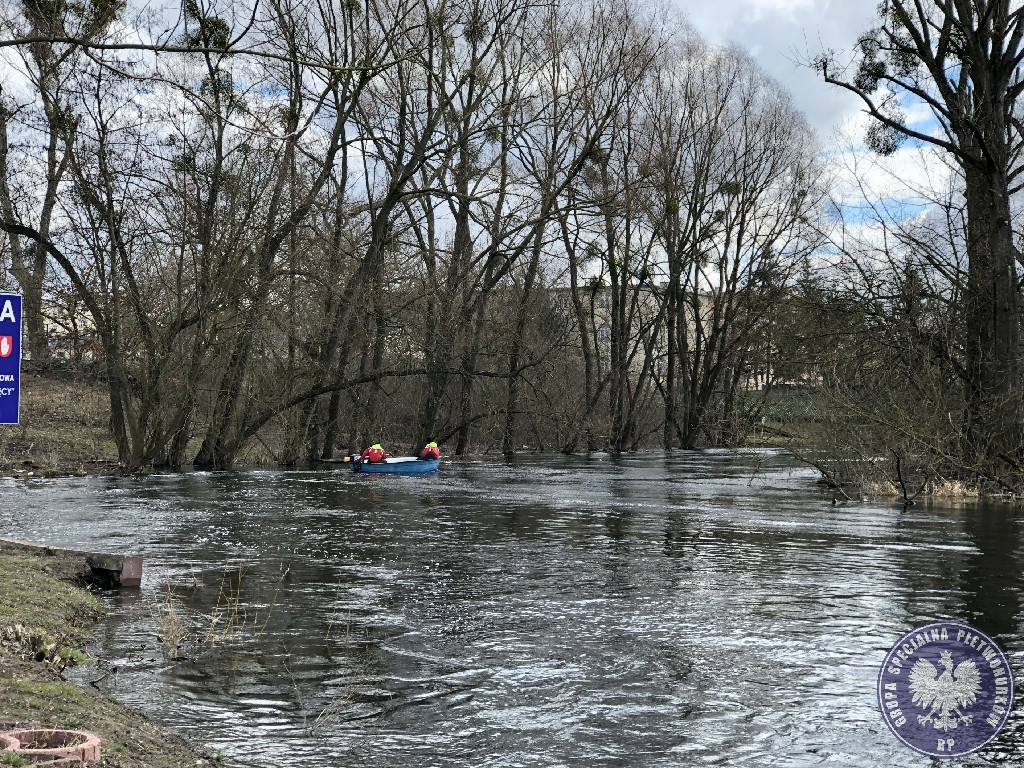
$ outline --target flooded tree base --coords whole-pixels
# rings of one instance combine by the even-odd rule
[[[0,551],[0,683],[0,732],[30,729],[84,729],[99,736],[102,747],[102,766],[109,768],[179,768],[183,766],[220,766],[218,759],[188,744],[185,740],[161,729],[144,716],[95,691],[67,682],[62,670],[76,662],[90,663],[84,649],[89,627],[104,613],[94,595],[77,585],[81,566],[67,558]],[[96,667],[96,679],[110,672]]]

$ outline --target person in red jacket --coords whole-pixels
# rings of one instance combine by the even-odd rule
[[[360,461],[367,461],[374,463],[382,461],[389,456],[385,451],[380,444],[375,444],[363,451],[360,457]]]
[[[429,442],[422,451],[419,456],[420,459],[425,460],[440,459],[440,454],[436,442]]]

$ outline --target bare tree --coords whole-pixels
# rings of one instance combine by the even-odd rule
[[[67,137],[74,132],[77,118],[71,103],[75,71],[86,59],[79,44],[50,42],[45,39],[70,34],[86,41],[100,39],[121,10],[119,4],[99,0],[82,4],[28,2],[20,3],[18,16],[0,21],[0,27],[34,38],[43,38],[17,50],[22,62],[21,73],[32,92],[19,95],[14,77],[6,94],[0,85],[0,217],[9,222],[33,220],[33,228],[43,240],[49,240],[60,193],[68,166]],[[43,290],[48,264],[47,249],[31,237],[8,231],[12,272],[22,292],[29,354],[37,360],[48,356],[43,300]],[[13,120],[20,127],[22,151],[12,165],[10,129]],[[38,167],[39,174],[24,171],[25,167]]]
[[[512,453],[524,442],[632,450],[657,433],[681,444],[734,440],[743,430],[739,398],[767,312],[808,244],[803,231],[814,206],[808,182],[810,146],[797,114],[742,56],[696,46],[673,52],[670,23],[627,0],[563,0],[545,5],[491,0],[373,0],[364,4],[287,0],[220,6],[188,1],[177,24],[159,31],[142,24],[143,6],[119,6],[122,24],[100,23],[102,7],[75,7],[46,29],[22,12],[0,46],[22,52],[23,91],[4,90],[0,131],[0,228],[8,234],[8,255],[34,276],[56,266],[53,293],[40,292],[40,305],[61,301],[60,321],[76,336],[95,334],[110,390],[112,431],[124,466],[180,465],[191,457],[202,466],[229,468],[255,443],[279,461],[331,459],[344,441],[447,439],[461,453],[481,439]],[[56,81],[43,71],[64,54]]]
[[[750,375],[750,349],[797,266],[820,241],[814,226],[820,209],[821,190],[815,165],[816,150],[809,128],[780,87],[757,70],[749,59],[734,50],[692,57],[689,68],[662,86],[657,101],[670,103],[675,108],[655,113],[655,142],[651,160],[655,175],[650,208],[652,223],[666,250],[668,265],[667,299],[668,347],[664,385],[666,405],[665,444],[693,447],[703,440],[729,444],[740,440],[736,393]]]

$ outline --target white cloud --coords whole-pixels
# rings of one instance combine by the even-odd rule
[[[905,144],[889,157],[882,157],[869,150],[864,144],[864,138],[870,118],[861,112],[853,116],[835,130],[832,148],[828,155],[836,180],[833,192],[838,203],[852,205],[862,204],[865,199],[878,200],[910,200],[921,201],[940,199],[949,186],[952,174],[949,156],[941,150],[928,145]]]
[[[799,23],[809,15],[815,15],[815,0],[746,0],[745,4],[750,15],[749,20],[754,21],[784,19],[787,23],[794,24]]]
[[[834,49],[839,51],[851,49],[862,32],[872,25],[875,14],[875,3],[858,0],[718,0],[712,4],[704,0],[675,0],[676,6],[684,12],[701,34],[713,43],[723,44],[733,42],[749,50],[761,67],[790,90],[798,107],[803,111],[823,142],[829,141],[835,127],[846,121],[861,109],[861,103],[854,95],[825,83],[818,74],[803,64],[822,50]]]

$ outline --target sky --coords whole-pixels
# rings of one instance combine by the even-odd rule
[[[829,144],[836,130],[857,120],[861,104],[856,97],[824,82],[819,75],[796,61],[809,59],[824,49],[851,50],[860,34],[872,25],[877,3],[872,0],[674,0],[675,7],[679,8],[708,42],[716,44],[735,43],[749,51],[764,70],[787,87],[817,133],[822,144]]]
[[[908,142],[891,157],[881,158],[863,146],[865,130],[869,120],[863,110],[863,103],[853,94],[825,83],[819,74],[802,64],[824,50],[835,50],[840,61],[848,58],[861,34],[877,23],[877,0],[669,0],[682,11],[707,42],[714,44],[735,43],[747,50],[767,73],[785,86],[818,135],[819,144],[830,160],[831,198],[850,215],[867,212],[869,203],[882,203],[908,217],[922,211],[921,204],[932,196],[928,192],[946,187],[950,169],[929,150],[920,150]],[[935,130],[934,120],[924,105],[903,105],[918,130]],[[864,225],[865,232],[874,225]]]

